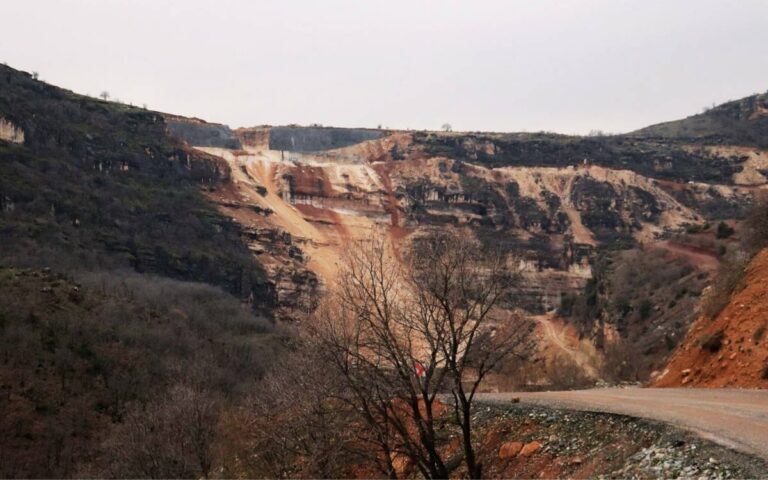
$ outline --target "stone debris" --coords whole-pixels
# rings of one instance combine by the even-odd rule
[[[608,478],[640,479],[645,478],[690,478],[721,479],[738,478],[737,474],[730,467],[711,457],[706,461],[698,461],[694,454],[696,446],[691,444],[683,446],[667,445],[668,446],[654,445],[642,449],[630,457],[623,468],[612,473]]]

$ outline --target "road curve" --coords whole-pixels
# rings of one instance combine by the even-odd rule
[[[496,402],[506,402],[517,396],[524,403],[586,411],[612,413],[657,420],[696,432],[703,437],[725,446],[768,460],[768,390],[714,389],[674,388],[665,389],[645,388],[607,388],[577,391],[488,393],[478,395],[478,400]]]

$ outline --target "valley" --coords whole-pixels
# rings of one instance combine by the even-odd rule
[[[546,134],[492,134],[270,126],[235,129],[194,119],[166,116],[170,131],[193,148],[225,161],[233,175],[230,182],[205,194],[247,232],[249,249],[268,270],[276,291],[277,318],[292,321],[336,281],[336,271],[346,247],[374,235],[385,235],[394,251],[434,229],[457,228],[486,247],[502,249],[509,264],[523,279],[516,293],[516,310],[527,315],[558,314],[595,348],[588,369],[591,379],[607,377],[597,373],[607,361],[605,343],[616,344],[639,365],[631,380],[645,380],[665,362],[696,316],[694,306],[707,278],[719,265],[717,249],[729,244],[710,233],[687,234],[724,220],[741,218],[757,193],[768,188],[762,169],[764,153],[759,146],[707,146],[705,139],[671,139],[639,133],[606,137],[570,137]],[[625,291],[583,322],[572,317],[571,304],[604,274],[594,270],[609,261],[613,272],[651,261],[676,266],[668,280],[680,283],[675,292],[655,294],[651,289],[643,299],[638,292]],[[549,336],[530,341],[541,342],[540,366],[552,361]],[[622,324],[637,315],[644,303],[648,309],[633,333]],[[547,382],[545,368],[538,368],[536,383]],[[692,300],[680,303],[681,293]]]
[[[6,437],[0,443],[0,477],[371,477],[386,472],[407,476],[468,476],[469,458],[478,455],[472,471],[498,476],[703,474],[727,478],[753,474],[763,468],[762,393],[730,390],[767,388],[766,325],[768,174],[768,94],[758,94],[716,106],[700,114],[623,134],[578,136],[549,133],[461,132],[287,125],[238,128],[81,95],[45,83],[30,74],[0,65],[0,405]],[[679,387],[730,387],[704,393]],[[473,452],[469,425],[481,432]],[[351,276],[350,259],[367,262]],[[715,444],[677,429],[701,432]],[[670,459],[660,471],[657,454]],[[383,324],[366,324],[382,314]]]

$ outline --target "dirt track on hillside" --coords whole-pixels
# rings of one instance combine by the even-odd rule
[[[668,241],[662,241],[654,245],[654,247],[664,249],[674,256],[684,258],[697,267],[707,271],[712,271],[716,270],[719,264],[719,260],[715,254],[694,246],[680,244]]]
[[[554,315],[547,314],[532,317],[542,328],[542,332],[545,338],[548,342],[566,355],[592,378],[598,378],[599,376],[594,364],[593,358],[579,348],[579,343],[578,339],[568,340],[566,329],[562,321],[557,322]]]
[[[504,402],[520,396],[522,402],[568,409],[619,414],[661,421],[693,431],[705,438],[734,449],[768,459],[768,390],[704,389],[609,388],[578,391],[541,392],[529,393],[491,393],[478,395],[478,400]]]

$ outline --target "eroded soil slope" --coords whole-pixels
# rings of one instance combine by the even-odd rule
[[[737,290],[726,307],[712,320],[701,316],[692,327],[685,340],[673,356],[667,368],[656,381],[657,386],[737,387],[768,388],[768,308],[768,250],[762,250],[752,261],[747,268],[741,289]]]

